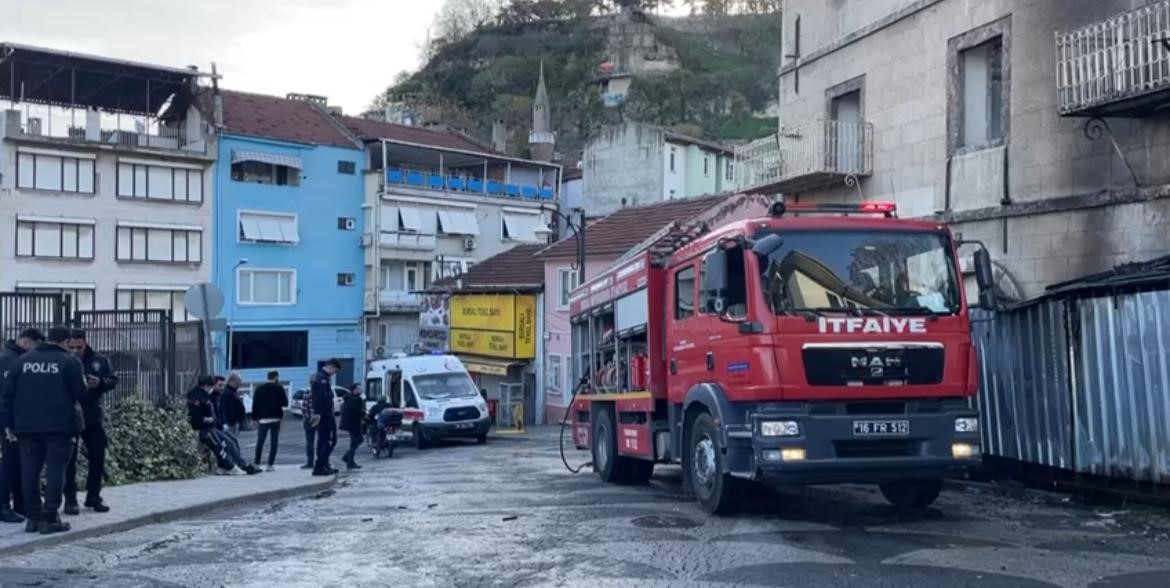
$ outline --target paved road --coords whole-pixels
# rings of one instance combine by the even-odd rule
[[[934,509],[908,515],[892,510],[864,486],[759,494],[742,515],[716,519],[702,514],[680,490],[678,469],[662,468],[649,488],[603,486],[595,476],[565,473],[550,437],[542,433],[527,441],[493,441],[486,446],[460,444],[419,452],[409,449],[343,479],[335,493],[235,512],[210,513],[202,519],[157,525],[0,561],[0,586],[242,586],[253,587],[384,586],[635,586],[642,588],[693,586],[894,587],[1092,587],[1163,588],[1170,585],[1170,518],[1157,511],[1102,512],[1063,503],[1058,497],[1022,499],[969,490],[946,492]]]

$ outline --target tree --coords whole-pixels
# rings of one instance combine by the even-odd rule
[[[459,40],[482,27],[495,22],[504,6],[504,0],[446,0],[435,18],[434,26],[437,34],[437,39],[442,43],[451,43]]]

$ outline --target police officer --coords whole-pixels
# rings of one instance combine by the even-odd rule
[[[71,332],[67,327],[53,327],[48,334],[48,341],[21,356],[8,371],[0,404],[0,414],[5,434],[9,441],[19,441],[26,514],[26,532],[55,533],[69,530],[71,526],[61,521],[58,511],[62,501],[65,472],[73,447],[73,438],[82,432],[84,423],[80,403],[87,393],[83,370],[78,360],[64,346],[70,338]],[[40,484],[42,471],[45,472],[46,491],[43,506],[41,501]]]
[[[18,445],[0,432],[0,522],[13,523],[24,522],[23,511],[23,491],[21,487],[19,449]],[[44,336],[38,329],[26,329],[13,341],[5,342],[0,353],[0,398],[2,398],[7,372],[25,352],[33,350],[38,344],[44,341]]]
[[[336,442],[337,423],[334,414],[334,395],[331,383],[331,378],[341,367],[340,361],[331,357],[313,377],[310,390],[313,413],[311,420],[311,425],[316,431],[316,445],[317,449],[316,462],[311,475],[318,476],[326,476],[336,474],[338,470],[332,468],[330,464],[330,455]]]
[[[104,428],[103,395],[117,387],[118,380],[107,357],[95,352],[88,344],[85,330],[74,329],[67,347],[82,363],[88,392],[81,403],[84,415],[85,427],[80,439],[85,445],[88,467],[85,506],[100,514],[110,510],[100,497],[105,470],[105,457],[108,441]],[[68,515],[77,515],[80,511],[77,498],[76,468],[78,452],[76,442],[65,476],[65,501],[64,512]]]

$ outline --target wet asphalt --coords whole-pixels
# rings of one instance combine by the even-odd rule
[[[660,467],[649,487],[606,486],[590,473],[572,475],[562,467],[552,431],[541,431],[525,439],[494,439],[484,446],[458,442],[420,452],[404,447],[391,459],[372,463],[368,453],[360,454],[367,467],[357,474],[343,476],[336,489],[311,497],[220,512],[0,559],[0,586],[140,587],[503,586],[634,586],[641,588],[692,586],[782,586],[804,588],[1095,587],[1164,588],[1170,585],[1170,515],[1163,509],[1086,507],[1057,495],[1029,493],[1013,495],[972,486],[948,489],[932,509],[901,513],[885,505],[874,489],[860,486],[756,491],[741,514],[717,519],[701,512],[681,489],[678,468]],[[294,468],[303,454],[290,442],[278,462]],[[583,462],[588,455],[569,450],[571,463]],[[299,422],[285,428],[299,434]]]

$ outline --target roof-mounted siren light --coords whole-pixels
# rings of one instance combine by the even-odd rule
[[[892,202],[862,202],[860,203],[801,203],[790,205],[785,208],[782,204],[777,210],[777,203],[772,205],[769,212],[774,216],[781,216],[786,212],[797,214],[881,214],[888,218],[896,217],[896,204]]]
[[[892,217],[896,215],[896,204],[893,202],[864,202],[859,205],[859,211],[865,213],[881,213],[888,217]]]

